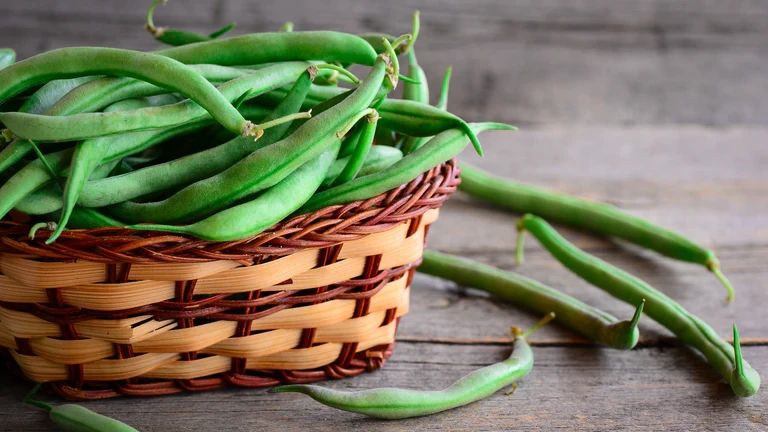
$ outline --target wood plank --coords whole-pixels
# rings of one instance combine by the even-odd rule
[[[279,430],[287,431],[394,430],[549,430],[561,428],[569,430],[767,430],[768,391],[746,399],[736,398],[710,367],[687,349],[676,347],[641,349],[625,352],[587,347],[534,347],[536,366],[530,375],[519,382],[515,394],[507,396],[501,391],[480,402],[433,416],[399,421],[379,421],[325,407],[301,395],[268,393],[264,390],[232,389],[203,393],[154,398],[116,399],[84,403],[88,408],[124,421],[144,432],[161,431],[216,430],[224,427],[228,431]],[[322,384],[339,389],[357,390],[385,386],[419,389],[441,389],[472,370],[503,359],[509,354],[509,345],[478,344],[460,345],[399,342],[392,357],[382,370],[353,378]],[[18,402],[31,386],[16,378],[0,374],[0,431],[49,431],[52,426],[43,411]],[[768,370],[768,346],[745,347],[745,355],[757,369]]]
[[[768,124],[768,3],[754,0],[714,1],[629,0],[577,2],[562,0],[485,0],[474,2],[431,0],[388,2],[341,0],[322,2],[295,0],[256,3],[244,0],[216,1],[172,2],[157,11],[157,24],[207,33],[230,22],[239,21],[234,34],[274,30],[287,21],[294,21],[297,29],[334,29],[351,32],[374,31],[401,33],[410,30],[410,15],[416,8],[422,10],[423,29],[417,49],[430,82],[439,83],[446,65],[454,65],[451,110],[471,120],[494,120],[541,127],[559,124],[702,124],[707,125]],[[0,13],[5,19],[0,34],[2,42],[17,49],[21,58],[58,47],[77,45],[101,45],[148,50],[159,47],[143,29],[145,6],[116,0],[85,0],[62,2],[46,0],[34,2],[3,2]]]
[[[590,198],[615,203],[624,210],[683,233],[707,246],[714,247],[737,290],[736,304],[724,305],[725,291],[713,275],[701,267],[664,258],[655,253],[564,228],[562,233],[581,247],[643,279],[709,322],[720,335],[730,338],[732,324],[736,323],[745,337],[756,339],[768,338],[768,322],[756,315],[768,305],[768,288],[766,280],[768,208],[768,175],[763,168],[768,161],[768,153],[762,144],[768,136],[768,130],[716,130],[696,128],[668,130],[624,130],[603,128],[505,133],[489,133],[481,137],[487,157],[480,160],[468,148],[461,157],[498,174]],[[526,239],[526,265],[514,267],[516,232],[514,225],[516,216],[459,194],[451,198],[428,234],[428,248],[465,256],[534,278],[621,318],[630,317],[633,308],[588,285],[558,264],[533,238]],[[511,325],[531,325],[537,317],[480,296],[456,290],[453,284],[424,276],[419,278],[411,294],[415,304],[401,326],[399,337],[423,340],[496,340]],[[640,323],[643,338],[652,341],[671,334],[646,316]],[[576,336],[556,326],[549,326],[533,337],[537,340],[573,340]],[[455,325],[457,315],[466,323],[480,322],[484,325]],[[752,188],[739,187],[747,182]]]

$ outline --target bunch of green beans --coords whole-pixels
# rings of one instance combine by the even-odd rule
[[[470,123],[447,111],[451,67],[447,69],[436,106],[431,106],[427,75],[418,62],[414,47],[419,31],[419,14],[414,14],[412,33],[397,37],[381,34],[355,35],[332,31],[295,32],[290,22],[277,31],[225,37],[234,23],[208,35],[154,26],[153,11],[162,0],[155,0],[148,10],[146,28],[158,41],[173,47],[149,53],[121,49],[77,47],[50,51],[16,63],[14,50],[0,48],[0,136],[8,143],[0,152],[0,218],[8,218],[12,209],[32,217],[31,239],[51,243],[67,235],[67,229],[117,227],[184,234],[211,241],[237,241],[259,234],[286,217],[373,197],[411,181],[430,168],[456,157],[470,142],[482,156],[478,133],[489,130],[514,130],[502,123]],[[559,322],[589,340],[616,349],[633,349],[639,338],[638,321],[645,312],[702,353],[741,397],[758,391],[760,376],[743,360],[734,325],[734,348],[721,340],[707,324],[638,279],[580,251],[558,236],[541,218],[527,215],[518,226],[532,232],[557,259],[583,278],[636,307],[634,317],[624,321],[533,280],[475,262],[427,250],[418,271],[481,290]],[[462,163],[461,191],[518,212],[527,212],[604,235],[617,237],[673,258],[707,266],[734,295],[713,252],[679,235],[610,207],[504,180]],[[293,385],[275,388],[273,392],[300,392],[339,409],[392,419],[432,414],[482,399],[529,373],[534,357],[522,331],[516,330],[511,358],[467,375],[442,392],[389,389],[345,393],[314,386]],[[73,406],[58,407],[27,401],[51,411],[51,417],[67,430],[134,430],[122,424]],[[362,81],[346,69],[353,64],[371,68]],[[404,83],[402,100],[389,97],[401,79]],[[399,55],[408,59],[408,72],[401,76]]]

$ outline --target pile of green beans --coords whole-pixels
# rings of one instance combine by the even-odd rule
[[[57,49],[16,63],[13,49],[0,49],[0,123],[5,144],[0,153],[0,219],[10,218],[12,209],[32,217],[30,239],[52,243],[72,229],[115,227],[184,234],[211,241],[234,241],[250,238],[289,216],[371,198],[411,181],[424,172],[455,157],[470,143],[483,155],[477,135],[486,130],[514,130],[510,125],[488,122],[470,123],[447,111],[451,69],[447,68],[437,103],[430,106],[430,89],[414,48],[419,32],[419,14],[414,14],[412,33],[397,37],[381,34],[355,35],[332,31],[294,32],[290,22],[277,31],[225,37],[234,24],[206,35],[154,26],[153,11],[162,0],[155,0],[148,10],[146,28],[158,41],[173,47],[148,53],[121,49],[80,47]],[[481,290],[558,322],[591,341],[616,349],[631,350],[639,340],[638,321],[644,312],[701,352],[740,396],[750,396],[759,390],[760,376],[743,359],[734,325],[734,348],[722,340],[706,323],[640,280],[576,249],[539,217],[528,214],[517,226],[532,233],[560,262],[586,280],[637,308],[633,317],[624,321],[535,281],[479,263],[427,250],[418,271]],[[462,163],[461,191],[503,207],[628,241],[671,258],[704,265],[726,286],[731,301],[734,293],[713,252],[677,234],[610,207],[502,179]],[[382,418],[395,419],[431,414],[477,401],[525,376],[533,367],[533,354],[521,331],[515,329],[514,351],[508,360],[472,373],[440,393],[386,388],[346,394],[316,386],[292,385],[275,388],[273,392],[300,392],[336,408]],[[79,408],[26,401],[49,410],[53,419],[67,430],[134,430]],[[353,64],[370,68],[362,81],[346,69]],[[402,100],[389,97],[401,79],[404,83]],[[399,55],[409,60],[407,74],[401,75]]]
[[[419,28],[418,14],[414,14],[413,33],[397,38],[385,35],[376,39],[332,31],[294,32],[290,23],[278,31],[227,37],[232,25],[208,35],[157,27],[152,19],[158,0],[148,10],[146,27],[158,41],[173,46],[150,53],[110,48],[73,47],[49,51],[16,63],[12,49],[0,51],[0,122],[3,126],[2,137],[9,142],[0,152],[0,218],[8,218],[12,209],[29,215],[38,228],[33,236],[52,244],[69,229],[128,224],[133,229],[186,233],[212,241],[239,240],[259,233],[282,219],[321,203],[337,203],[369,198],[415,178],[423,171],[453,158],[469,141],[481,152],[476,134],[482,130],[510,128],[494,122],[472,126],[457,116],[409,97],[403,105],[388,96],[401,79],[407,84],[406,93],[425,93],[426,74],[400,74],[399,55],[407,56],[417,68],[413,48]],[[395,134],[421,137],[429,151],[405,155],[395,145]],[[345,68],[352,63],[372,68],[363,81]],[[25,94],[17,108],[6,102]],[[147,160],[147,154],[168,155]],[[313,88],[333,89],[315,94]]]

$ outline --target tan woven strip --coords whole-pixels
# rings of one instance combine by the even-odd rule
[[[438,219],[440,210],[439,208],[434,208],[436,209],[431,209],[424,213],[422,217],[421,225],[423,226],[426,225],[430,225],[436,221]]]
[[[106,275],[106,265],[98,263],[82,260],[75,262],[42,262],[25,259],[9,254],[0,254],[0,272],[19,281],[24,281],[25,286],[45,289],[87,283],[104,282]]]
[[[117,360],[100,360],[83,366],[84,379],[94,381],[107,381],[127,379],[145,374],[163,365],[175,361],[181,357],[177,354],[144,354],[139,356]],[[67,367],[36,356],[25,356],[11,349],[11,354],[26,376],[36,382],[62,381],[68,379]]]
[[[18,349],[16,342],[14,338],[2,324],[0,320],[0,347],[12,349]]]
[[[45,290],[43,289],[30,289],[30,287],[26,287],[16,280],[4,275],[0,275],[0,301],[19,303],[43,303],[48,301]],[[3,254],[0,254],[0,259],[2,259]]]
[[[116,284],[92,284],[82,285],[69,289],[61,290],[62,297],[67,304],[89,309],[111,311],[128,309],[155,303],[174,298],[175,292],[175,283],[171,281],[153,281],[149,280]]]
[[[297,346],[300,342],[302,331],[301,329],[280,329],[238,338],[232,338],[224,340],[203,350],[204,353],[230,357],[244,358],[265,356],[271,354],[291,349]]]
[[[237,322],[231,321],[218,321],[210,323],[182,329],[172,330],[137,343],[133,345],[134,352],[185,352],[200,351],[219,342],[235,335]]]
[[[242,265],[234,261],[223,260],[203,263],[174,263],[152,264],[133,264],[129,276],[129,280],[147,280],[170,281],[202,279]]]
[[[371,234],[360,239],[344,242],[340,253],[338,259],[345,259],[353,257],[362,257],[379,254],[386,253],[397,248],[405,239],[408,228],[408,223],[403,223],[390,230],[378,233]]]
[[[280,369],[303,370],[321,367],[331,363],[336,360],[344,344],[340,343],[326,343],[308,348],[287,350],[276,354],[247,359],[247,369]],[[191,361],[177,361],[163,365],[143,375],[148,378],[183,379],[197,378],[227,371],[231,365],[231,359],[223,356],[214,356]],[[367,335],[368,339],[361,341],[358,345],[357,353],[375,346],[393,342],[396,326],[394,322],[384,327],[380,327]]]
[[[33,353],[54,363],[65,365],[70,364],[78,364],[94,362],[102,359],[111,357],[115,354],[113,345],[111,342],[94,339],[66,340],[55,339],[46,337],[33,339],[29,340]]]
[[[255,266],[238,268],[230,270],[199,280],[195,288],[195,293],[200,294],[237,293],[264,289],[277,284],[309,270],[316,266],[318,254],[318,249],[303,251],[266,263]]]
[[[152,337],[176,327],[175,320],[155,321],[150,315],[130,318],[113,320],[94,320],[86,321],[75,324],[78,336],[104,340],[120,344],[131,344]],[[12,337],[27,338],[52,337],[61,337],[61,331],[59,326],[48,322],[29,313],[10,310],[0,306],[0,322]]]

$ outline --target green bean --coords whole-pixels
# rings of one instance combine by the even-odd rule
[[[143,96],[150,96],[168,93],[168,89],[143,81],[127,77],[113,77],[109,76],[93,80],[73,89],[42,114],[54,116],[61,116],[99,111],[108,105],[121,100]],[[201,64],[187,66],[192,70],[199,74],[208,81],[215,82],[225,82],[248,75],[251,71],[215,65]]]
[[[184,226],[166,225],[133,225],[128,228],[140,230],[148,230],[190,234],[202,239],[212,241],[229,241],[245,239],[258,234],[291,214],[312,196],[324,179],[331,165],[336,158],[341,142],[335,138],[329,148],[317,157],[307,161],[297,169],[255,199],[222,211],[193,224]]]
[[[56,240],[66,227],[71,213],[86,182],[100,163],[117,137],[111,136],[107,137],[85,140],[77,143],[75,147],[69,173],[63,189],[63,195],[61,199],[63,207],[56,229],[45,243],[50,244]],[[151,105],[152,101],[145,99],[133,99],[117,102],[105,108],[103,112],[118,112],[126,110],[143,108]],[[167,102],[162,98],[159,103]]]
[[[287,22],[277,30],[279,31],[277,32],[293,32],[294,30],[294,24],[291,22]]]
[[[244,157],[281,139],[289,126],[289,122],[267,130],[262,138],[255,142],[251,138],[237,137],[219,146],[197,153],[164,163],[150,166],[122,175],[86,183],[78,201],[80,205],[88,207],[99,207],[116,204],[142,196],[184,185],[210,177],[225,170]],[[263,120],[269,121],[289,115],[298,111],[312,80],[312,71],[308,70],[296,82],[293,89],[282,103]]]
[[[230,31],[235,27],[234,23],[229,24],[221,29],[214,32],[208,36],[190,32],[171,29],[155,26],[152,17],[156,5],[162,2],[164,5],[168,0],[154,0],[147,13],[147,22],[145,27],[153,36],[157,40],[163,43],[174,46],[179,46],[199,42],[212,40],[217,38]]]
[[[342,410],[384,419],[399,419],[429,415],[470,404],[490,396],[499,390],[511,385],[528,374],[534,365],[533,352],[525,339],[541,325],[554,318],[555,313],[551,313],[526,333],[514,327],[512,331],[514,338],[512,353],[506,360],[469,373],[446,389],[439,391],[426,391],[392,388],[383,388],[352,392],[344,392],[313,385],[285,385],[271,388],[269,393],[297,392],[307,395],[325,405]]]
[[[369,106],[382,84],[382,80],[386,75],[387,57],[381,56],[363,83],[339,104],[313,117],[284,139],[274,144],[254,152],[225,171],[215,176],[190,185],[166,200],[152,203],[122,203],[114,207],[114,211],[129,222],[141,222],[148,221],[163,223],[191,219],[209,213],[276,184],[308,160],[320,154],[335,142],[341,140],[335,135],[349,120],[349,118]]]
[[[450,65],[446,70],[443,80],[440,96],[438,102],[435,106],[439,109],[443,110],[447,110],[448,102],[448,97],[449,93],[450,83],[452,72],[452,68]]]
[[[54,105],[72,89],[98,77],[89,76],[70,79],[56,80],[46,83],[31,96],[26,101],[18,110],[20,112],[35,114],[43,113],[48,114],[50,107]],[[33,149],[31,144],[25,140],[15,139],[5,148],[0,153],[0,171],[1,173],[20,160]]]
[[[231,131],[245,135],[251,135],[255,133],[250,122],[244,119],[224,96],[213,85],[179,61],[155,54],[112,48],[75,47],[54,50],[32,57],[0,71],[0,102],[32,86],[55,79],[102,74],[133,77],[181,93],[204,108],[220,123]],[[20,135],[14,128],[14,124],[8,122],[8,116],[19,115],[23,117],[28,114],[18,113],[2,113],[0,119],[15,134],[28,139],[41,140],[32,136]],[[56,137],[51,140],[65,140],[70,138],[64,137]]]
[[[477,262],[425,249],[422,264],[416,269],[419,272],[449,280],[462,285],[482,290],[510,303],[521,306],[536,313],[555,312],[557,321],[590,340],[615,349],[628,350],[635,346],[639,338],[637,325],[644,306],[643,301],[639,304],[631,320],[621,321],[611,315],[536,281]]]
[[[194,100],[186,100],[173,105],[135,110],[116,113],[94,113],[78,114],[64,117],[33,115],[18,113],[0,113],[0,118],[15,134],[35,141],[72,140],[106,136],[126,132],[169,127],[201,118],[210,114]],[[248,93],[249,98],[293,81],[310,65],[305,62],[291,62],[259,70],[251,74],[227,82],[218,88],[219,96],[233,103],[244,94]],[[257,126],[248,121],[248,135],[260,136],[263,131]],[[243,118],[239,111],[236,116]]]
[[[365,124],[363,125],[361,134],[354,151],[347,164],[334,181],[331,187],[345,183],[354,179],[358,174],[362,166],[373,143],[376,127],[379,117],[377,112],[374,110],[365,117]]]
[[[16,54],[14,50],[10,48],[0,48],[0,70],[1,70],[15,63],[16,58]]]
[[[454,157],[465,147],[469,140],[466,133],[459,129],[450,129],[439,134],[419,149],[386,169],[374,174],[359,178],[339,186],[328,189],[313,196],[298,212],[307,213],[328,206],[348,203],[359,200],[365,200],[411,181],[426,171]],[[472,130],[473,135],[489,130],[512,130],[512,126],[499,123],[474,123],[469,125]]]
[[[86,83],[99,78],[98,76],[87,76],[68,79],[54,80],[47,83],[34,93],[22,106],[18,111],[32,114],[42,114],[55,115],[48,112],[49,109],[56,104],[72,90]]]
[[[402,159],[403,155],[400,150],[392,147],[376,145],[371,147],[360,170],[356,177],[361,177],[375,173],[387,168],[396,162]],[[319,190],[323,190],[329,188],[334,181],[349,162],[351,156],[343,157],[339,154],[338,159],[334,162],[329,171]]]
[[[70,404],[61,405],[56,407],[44,402],[31,400],[29,399],[42,385],[38,385],[24,398],[23,402],[48,411],[50,419],[63,430],[74,432],[138,432],[136,429],[124,423],[94,412],[78,405]]]
[[[308,60],[320,60],[330,63],[349,63],[370,66],[374,64],[377,54],[365,40],[355,35],[331,31],[309,31],[305,32],[290,32],[258,33],[190,44],[154,52],[187,64],[211,63],[226,66],[250,65],[268,62],[278,62]]]
[[[676,233],[624,212],[610,205],[590,201],[548,191],[497,177],[462,162],[462,182],[459,187],[461,191],[505,208],[522,213],[532,213],[552,221],[576,227],[607,236],[616,237],[637,245],[650,249],[670,258],[706,266],[718,278],[728,291],[728,302],[733,300],[734,292],[731,284],[720,270],[720,264],[714,252]]]
[[[381,117],[378,127],[382,127],[404,135],[418,137],[426,137],[434,135],[448,129],[459,127],[469,134],[471,130],[464,120],[443,110],[421,103],[405,100],[385,99],[376,109]],[[310,109],[316,104],[326,100],[331,97],[338,97],[346,89],[334,87],[313,86],[311,89],[303,109]],[[280,89],[266,94],[258,101],[271,105],[276,104],[283,96],[286,89]],[[470,134],[470,138],[476,150],[482,156],[482,150],[475,134]]]
[[[419,65],[414,50],[408,51],[409,65],[409,71],[408,76],[422,82],[418,85],[405,83],[403,93],[403,99],[417,102],[425,104],[429,104],[429,88],[425,72]],[[420,137],[408,136],[403,143],[402,148],[403,153],[407,155],[425,143],[429,139],[425,137]]]
[[[644,312],[679,337],[682,342],[698,350],[728,383],[736,394],[743,397],[754,395],[758,391],[760,384],[760,376],[751,366],[742,359],[740,348],[736,349],[720,338],[714,330],[702,320],[687,311],[679,304],[638,278],[580,250],[561,236],[541,218],[527,214],[517,224],[522,235],[523,230],[529,231],[558,261],[575,274],[586,281],[604,290],[613,296],[630,304],[637,304],[644,300],[646,301]],[[522,237],[518,242],[518,251],[522,254]]]
[[[14,208],[16,210],[29,215],[38,215],[47,214],[58,210],[62,208],[62,191],[61,186],[57,183],[51,182],[20,201]],[[108,177],[111,171],[120,163],[119,159],[97,166],[89,178],[94,179],[102,179]]]
[[[9,179],[0,187],[0,218],[3,217],[23,199],[55,179],[44,166],[40,159],[28,164]],[[201,122],[184,123],[172,128],[129,133],[116,136],[102,162],[107,163],[144,150],[166,140],[170,137],[179,135],[201,128]],[[47,160],[59,175],[65,174],[70,163],[74,149],[67,149],[45,155]]]

